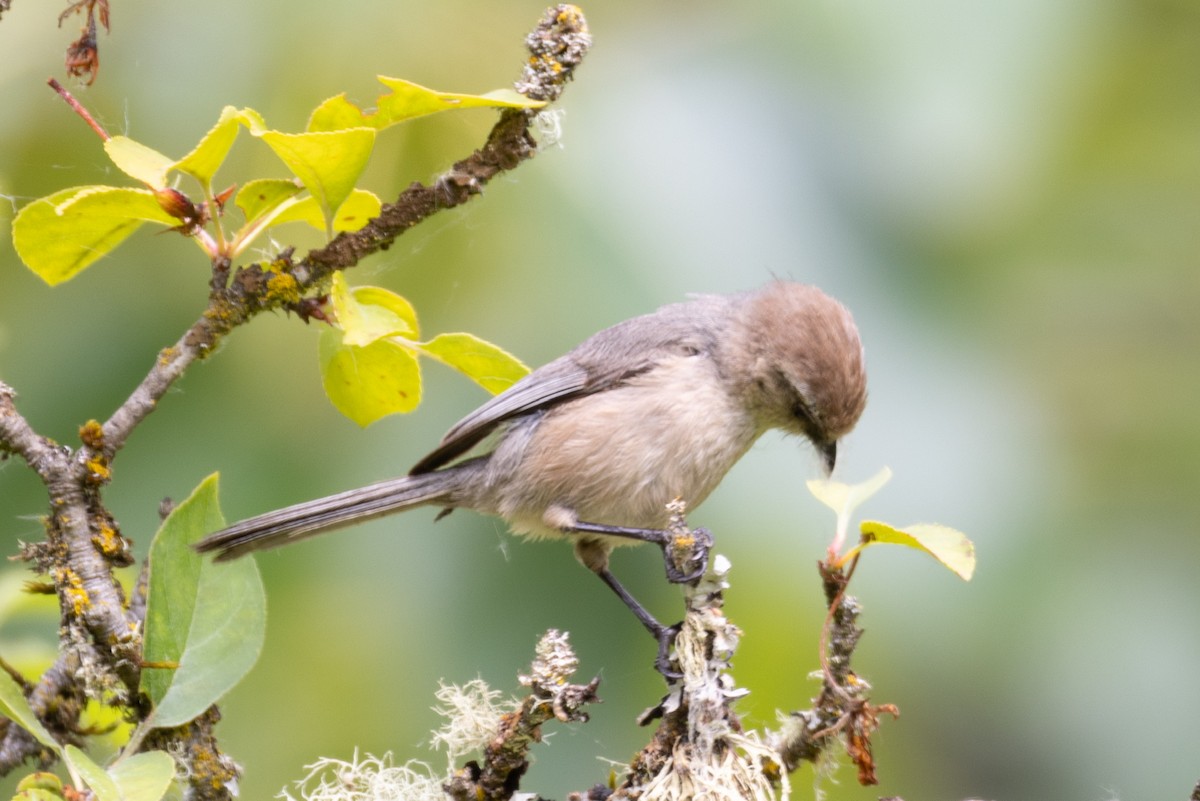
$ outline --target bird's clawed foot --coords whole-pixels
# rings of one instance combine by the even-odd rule
[[[713,542],[712,534],[706,529],[700,528],[692,530],[683,529],[677,533],[672,530],[664,532],[666,536],[661,544],[663,553],[666,576],[669,581],[676,584],[690,584],[700,579],[707,572],[709,555]]]
[[[667,529],[641,529],[583,522],[578,522],[565,531],[573,533],[597,534],[613,537],[620,537],[658,545],[663,553],[666,576],[671,583],[686,584],[699,580],[707,570],[709,552],[713,544],[713,537],[706,528],[689,529],[684,525],[673,525]]]
[[[674,663],[670,655],[683,623],[678,623],[671,626],[660,626],[658,630],[653,632],[658,644],[658,650],[654,664],[655,668],[669,684],[682,678],[683,674]]]

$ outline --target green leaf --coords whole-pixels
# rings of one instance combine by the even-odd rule
[[[369,191],[355,188],[335,213],[332,222],[334,231],[356,231],[380,213],[382,205],[378,197]],[[325,231],[326,221],[323,212],[315,198],[309,196],[280,210],[279,214],[270,222],[271,226],[298,221],[305,222],[321,231]]]
[[[364,346],[344,345],[341,331],[326,328],[321,334],[319,352],[323,386],[331,402],[344,415],[363,427],[389,414],[410,412],[419,404],[421,396],[421,376],[416,358],[407,348],[387,339],[378,339]]]
[[[16,251],[27,267],[51,286],[67,281],[112,250],[147,220],[173,227],[179,222],[163,211],[153,193],[148,190],[100,186],[70,188],[27,204],[13,220],[13,240]]]
[[[515,357],[498,347],[467,333],[445,333],[437,336],[429,342],[415,345],[424,353],[463,373],[493,394],[498,394],[529,373],[529,368]]]
[[[122,801],[158,801],[164,797],[175,775],[175,761],[169,754],[163,751],[146,751],[121,759],[109,768],[108,772],[119,791]]]
[[[850,518],[859,505],[872,496],[892,478],[892,471],[886,467],[866,481],[853,485],[826,479],[808,480],[807,485],[808,489],[817,499],[834,510],[837,515],[836,535],[829,549],[831,553],[837,553],[844,542],[849,525]]]
[[[232,106],[225,106],[213,128],[209,130],[192,151],[173,164],[171,168],[192,176],[205,187],[210,186],[213,177],[227,156],[236,138],[239,124],[242,118],[242,112]]]
[[[923,551],[931,555],[948,568],[965,580],[971,580],[976,565],[974,545],[963,533],[946,526],[935,524],[914,524],[900,529],[878,521],[865,521],[860,525],[864,544],[877,542],[897,544]]]
[[[202,713],[243,677],[258,659],[265,633],[265,597],[256,565],[250,558],[221,564],[200,557],[191,545],[225,525],[218,506],[217,474],[210,475],[164,522],[151,545],[150,570],[143,657],[148,666],[143,669],[141,686],[154,705],[151,721],[155,727],[180,726]]]
[[[546,102],[531,100],[511,90],[499,90],[482,95],[447,93],[438,92],[402,79],[377,76],[378,80],[392,91],[377,98],[377,109],[367,112],[350,101],[343,94],[330,98],[317,107],[311,115],[307,127],[308,132],[335,131],[358,127],[368,127],[380,130],[403,121],[448,110],[484,107],[517,108],[541,108]]]
[[[373,287],[361,287],[350,289],[343,274],[339,272],[334,274],[330,288],[330,300],[332,304],[337,328],[342,331],[341,345],[346,346],[365,346],[377,340],[395,335],[415,338],[418,334],[415,310],[403,297],[384,289]]]
[[[169,157],[151,148],[125,136],[117,135],[105,140],[104,149],[115,165],[129,176],[155,189],[166,186],[166,174],[176,163]]]
[[[64,757],[75,774],[79,776],[93,792],[97,801],[124,801],[116,784],[104,769],[95,762],[84,752],[73,745],[66,745]]]
[[[360,127],[330,132],[314,132],[291,134],[267,130],[257,134],[304,184],[312,196],[316,198],[327,224],[326,230],[331,231],[333,211],[339,208],[352,191],[371,154],[375,138],[374,130]]]
[[[33,712],[21,688],[6,671],[0,679],[0,714],[15,722],[31,734],[39,742],[61,755],[63,751],[61,747]]]

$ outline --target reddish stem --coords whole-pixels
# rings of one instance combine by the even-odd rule
[[[111,138],[107,132],[73,96],[55,78],[49,78],[48,84],[105,142]]]

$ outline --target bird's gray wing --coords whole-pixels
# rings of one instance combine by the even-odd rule
[[[587,372],[581,368],[570,369],[570,365],[554,362],[530,374],[504,392],[494,397],[458,422],[446,434],[437,448],[420,460],[410,471],[410,475],[425,473],[436,469],[469,451],[503,422],[584,393],[584,388],[587,384]]]
[[[409,474],[425,473],[437,469],[470,450],[502,423],[520,416],[547,409],[567,400],[612,389],[651,369],[664,357],[670,355],[692,355],[711,351],[717,327],[713,325],[715,305],[729,302],[721,297],[705,297],[689,302],[665,307],[652,314],[630,319],[597,333],[567,354],[533,372],[462,419],[449,430],[437,448],[417,463]]]

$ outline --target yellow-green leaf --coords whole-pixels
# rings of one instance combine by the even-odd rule
[[[356,231],[381,212],[381,202],[377,196],[366,190],[354,189],[334,214],[333,221],[333,231]],[[270,222],[271,226],[297,221],[304,222],[320,230],[325,231],[326,222],[323,212],[315,198],[310,196],[282,208]]]
[[[375,138],[375,130],[360,127],[328,132],[313,132],[292,134],[275,131],[263,131],[257,134],[302,182],[320,206],[327,230],[332,231],[332,216],[351,193],[371,154]]]
[[[39,771],[24,777],[17,785],[17,793],[13,801],[41,801],[48,799],[59,801],[63,798],[63,784],[57,775],[49,772]]]
[[[493,394],[500,393],[528,374],[529,368],[514,356],[494,345],[467,333],[443,333],[427,343],[419,343],[415,345],[424,353],[463,373]]]
[[[119,135],[105,140],[104,149],[115,165],[125,173],[152,188],[160,188],[166,186],[166,174],[176,163],[169,157],[151,148],[125,136]]]
[[[283,203],[303,190],[303,186],[293,179],[257,179],[248,182],[239,189],[234,202],[242,212],[247,223],[252,223],[276,209]]]
[[[341,272],[334,274],[330,290],[330,299],[333,306],[337,327],[342,330],[342,345],[361,347],[389,336],[400,335],[412,338],[417,335],[416,316],[411,304],[401,297],[384,289],[372,287],[349,288]]]
[[[885,466],[881,471],[866,481],[852,485],[827,479],[816,479],[807,481],[808,490],[818,499],[837,513],[836,535],[829,548],[832,553],[838,552],[844,542],[850,519],[856,508],[873,495],[892,478],[892,471]]]
[[[935,524],[914,524],[900,529],[878,521],[865,521],[860,525],[864,543],[883,542],[902,545],[927,552],[966,581],[971,579],[976,565],[974,545],[963,533],[946,526]]]
[[[362,307],[374,306],[382,309],[400,320],[403,324],[403,328],[397,328],[393,333],[401,335],[408,339],[414,339],[419,336],[419,326],[416,311],[409,301],[404,297],[384,288],[369,286],[354,287],[352,293],[355,301]]]
[[[225,159],[236,138],[242,112],[232,106],[225,106],[213,128],[209,130],[192,151],[172,165],[173,169],[180,171],[192,176],[204,186],[209,186],[216,172]]]
[[[334,231],[357,231],[373,218],[379,216],[382,206],[380,199],[370,191],[355,188],[338,208],[334,215],[333,224]]]
[[[377,98],[375,110],[367,111],[346,99],[344,94],[330,98],[317,107],[311,115],[307,127],[309,132],[341,130],[358,127],[368,127],[380,130],[406,120],[447,110],[483,107],[518,108],[540,108],[546,104],[542,101],[531,100],[511,90],[499,90],[482,95],[477,95],[439,92],[402,79],[377,76],[379,81],[392,91]]]
[[[409,412],[419,404],[421,395],[421,377],[416,358],[408,349],[387,339],[376,340],[365,346],[344,345],[341,333],[334,328],[322,331],[320,342],[320,362],[324,388],[329,399],[340,412],[363,427],[387,415]]]
[[[172,226],[179,223],[160,207],[152,192],[140,189],[92,186],[67,189],[27,204],[13,221],[13,240],[16,251],[28,268],[52,286],[68,280],[116,247],[146,220]]]

